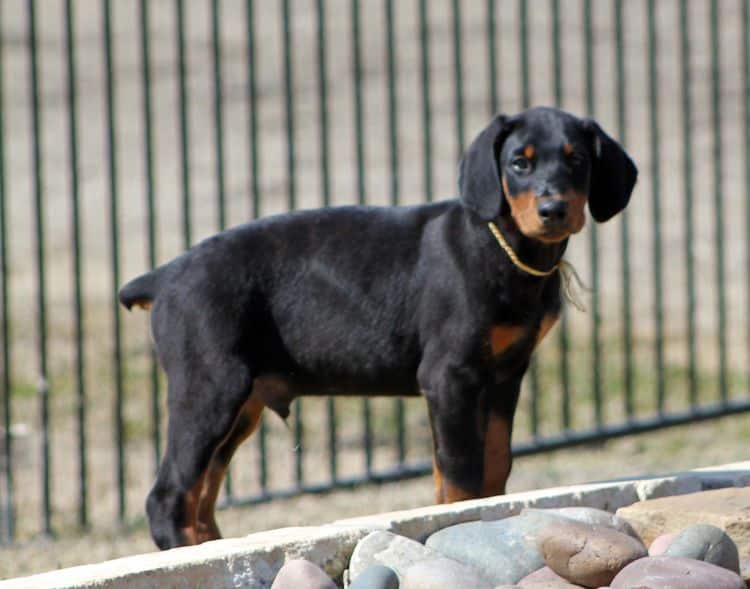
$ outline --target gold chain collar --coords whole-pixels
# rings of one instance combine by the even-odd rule
[[[538,270],[522,262],[512,248],[507,242],[498,228],[492,221],[487,224],[501,247],[506,253],[515,266],[527,273],[536,277],[547,277],[559,270],[560,264],[559,262],[553,266],[550,270],[546,271]]]
[[[549,270],[545,271],[536,269],[526,264],[520,260],[515,252],[507,242],[499,229],[493,222],[489,222],[488,226],[500,246],[506,253],[515,266],[521,270],[535,277],[548,277],[556,272],[560,272],[562,283],[564,296],[570,302],[580,311],[585,311],[585,307],[581,301],[576,289],[590,290],[583,283],[575,268],[570,263],[565,260],[561,260]],[[577,284],[577,288],[574,288],[573,281]]]

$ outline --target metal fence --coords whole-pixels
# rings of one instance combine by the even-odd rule
[[[402,204],[455,196],[456,164],[463,148],[495,112],[515,112],[532,104],[551,104],[594,116],[625,144],[641,168],[641,179],[627,213],[572,240],[569,257],[592,287],[586,315],[568,311],[543,346],[527,378],[517,421],[516,455],[749,410],[750,174],[750,1],[744,0],[493,0],[470,2],[455,0],[191,0],[12,0],[0,2],[0,256],[2,436],[0,440],[0,537],[7,543],[36,534],[125,521],[139,515],[162,448],[163,382],[150,351],[145,314],[125,320],[114,296],[119,284],[225,226],[288,209],[349,203]],[[296,404],[289,431],[272,415],[238,456],[224,493],[224,504],[253,502],[344,485],[416,475],[428,471],[431,444],[424,409],[419,400],[306,399]]]

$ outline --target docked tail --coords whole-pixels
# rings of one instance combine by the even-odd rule
[[[118,297],[121,304],[129,310],[134,306],[140,307],[144,309],[149,309],[157,294],[159,289],[161,272],[157,269],[137,278],[127,283],[120,289]]]

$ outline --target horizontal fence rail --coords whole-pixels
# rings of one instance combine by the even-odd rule
[[[591,288],[584,313],[568,309],[538,352],[524,386],[513,451],[522,455],[750,411],[750,0],[488,0],[484,2],[363,0],[27,0],[0,3],[0,543],[46,535],[137,520],[163,449],[165,383],[150,345],[147,314],[125,317],[114,296],[122,282],[169,259],[218,230],[256,218],[295,209],[350,204],[404,205],[454,197],[457,165],[463,149],[496,112],[513,113],[536,104],[555,105],[595,119],[626,146],[640,167],[640,180],[628,210],[605,226],[587,225],[583,236],[570,240],[569,257]],[[265,415],[257,435],[239,451],[223,493],[223,505],[252,504],[303,493],[416,476],[429,472],[432,448],[425,409],[421,400],[339,398],[296,401],[288,429],[275,415]]]

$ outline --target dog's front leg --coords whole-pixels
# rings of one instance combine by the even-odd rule
[[[436,503],[446,503],[479,497],[482,491],[483,473],[483,446],[479,428],[478,403],[480,396],[479,382],[470,369],[463,367],[457,367],[445,370],[437,370],[420,378],[420,384],[427,401],[432,431],[434,453],[433,457]]]

